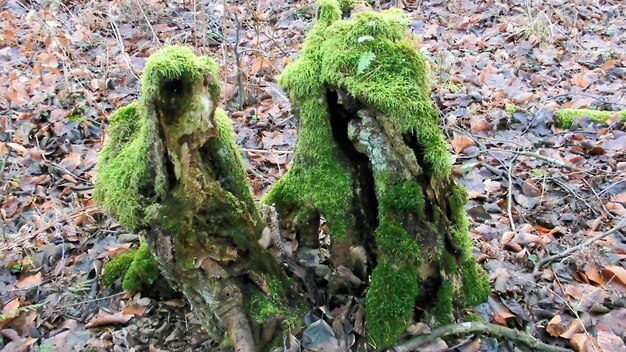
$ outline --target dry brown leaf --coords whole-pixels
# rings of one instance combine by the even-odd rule
[[[548,323],[546,327],[546,331],[552,336],[555,337],[560,336],[564,328],[561,324],[562,319],[560,315],[555,315]]]
[[[598,345],[594,338],[590,338],[587,334],[583,333],[574,334],[569,341],[570,345],[578,352],[583,352],[602,351]]]
[[[584,329],[582,321],[579,319],[573,319],[568,323],[567,327],[558,335],[563,338],[568,339],[572,338],[573,335],[583,331]]]
[[[603,274],[611,281],[611,277],[613,282],[618,282],[623,285],[626,286],[626,269],[620,266],[605,266],[603,270]]]
[[[40,273],[36,273],[38,274],[31,275],[23,278],[18,281],[15,286],[20,289],[29,289],[42,283],[42,274]]]
[[[161,302],[164,304],[171,307],[179,307],[177,308],[183,307],[185,306],[185,302],[179,299],[171,299]]]
[[[6,145],[15,150],[21,153],[26,153],[26,148],[23,146],[19,144],[10,142],[8,143],[6,143]]]
[[[572,78],[572,84],[579,87],[583,89],[585,89],[589,87],[590,83],[584,75],[573,75]]]
[[[606,284],[606,282],[600,273],[596,268],[594,264],[590,263],[587,263],[584,268],[584,272],[587,278],[591,281],[597,284],[602,286]]]
[[[8,302],[3,308],[1,312],[2,319],[0,319],[0,330],[6,326],[18,315],[19,311],[19,301],[17,298]]]
[[[92,328],[107,325],[124,324],[126,323],[135,316],[132,314],[123,314],[122,312],[118,312],[114,314],[101,313],[94,319],[84,326],[88,328]]]
[[[255,75],[264,68],[270,69],[269,68],[271,67],[271,63],[265,58],[257,58],[252,64],[249,71],[251,75]]]
[[[458,133],[453,133],[454,136],[450,143],[455,151],[456,153],[460,153],[468,147],[475,145],[473,139],[468,136],[464,134]]]
[[[600,347],[602,351],[626,351],[626,346],[623,340],[612,332],[611,330],[604,331],[600,330],[597,335],[597,342]]]
[[[132,303],[127,305],[122,309],[121,313],[125,315],[129,315],[128,314],[136,316],[141,316],[145,313],[146,309],[146,307],[136,303]]]
[[[626,208],[621,204],[620,203],[608,202],[606,206],[608,210],[612,213],[616,214],[620,216],[626,216]]]
[[[106,256],[111,257],[124,252],[129,249],[132,244],[133,243],[128,242],[114,247],[110,247],[106,249]]]

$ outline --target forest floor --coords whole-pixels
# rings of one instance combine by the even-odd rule
[[[182,298],[127,296],[119,286],[101,287],[101,267],[114,255],[137,245],[139,240],[98,209],[92,198],[96,162],[110,113],[139,96],[139,76],[148,56],[166,44],[183,44],[216,58],[221,65],[222,103],[232,120],[255,196],[261,196],[288,168],[298,131],[285,94],[275,80],[287,64],[295,59],[314,20],[315,6],[308,0],[262,1],[109,1],[7,0],[0,2],[0,351],[145,351],[208,351],[212,348]],[[558,254],[617,226],[626,216],[626,128],[616,117],[601,125],[584,118],[566,130],[553,125],[554,111],[563,108],[626,110],[626,3],[620,0],[476,1],[464,0],[382,1],[381,8],[402,7],[411,19],[410,32],[421,40],[421,50],[430,65],[433,98],[441,110],[443,129],[450,141],[455,173],[471,194],[468,206],[477,255],[492,280],[493,292],[488,302],[472,309],[489,322],[522,329],[544,341],[579,351],[626,351],[626,236],[620,230],[545,265],[535,265],[548,256]],[[357,347],[358,301],[351,305],[318,307],[331,328],[335,345]],[[479,336],[466,336],[456,340],[437,341],[423,351],[513,351],[525,349]],[[411,332],[423,331],[424,326],[414,326]]]

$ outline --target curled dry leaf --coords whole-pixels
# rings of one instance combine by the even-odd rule
[[[87,328],[91,328],[108,325],[125,324],[135,315],[131,314],[124,314],[123,312],[119,312],[112,314],[104,313],[100,312],[100,314],[95,318],[87,324],[85,325]]]
[[[608,279],[618,283],[625,287],[626,287],[626,269],[620,266],[605,266],[603,270],[603,273],[607,278]]]

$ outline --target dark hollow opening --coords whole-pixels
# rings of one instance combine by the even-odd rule
[[[353,170],[354,179],[357,184],[355,186],[355,192],[360,191],[355,198],[361,204],[355,204],[356,208],[363,210],[356,212],[357,227],[366,227],[358,229],[363,231],[357,231],[363,234],[367,234],[363,240],[368,240],[367,236],[373,238],[373,232],[377,227],[379,222],[378,215],[378,202],[376,197],[374,177],[370,162],[366,154],[358,152],[348,137],[348,124],[353,118],[357,118],[356,113],[359,109],[366,108],[355,100],[356,104],[350,104],[345,101],[343,105],[338,103],[338,96],[336,92],[332,90],[327,90],[327,102],[329,109],[330,121],[333,137],[339,148],[347,158]]]

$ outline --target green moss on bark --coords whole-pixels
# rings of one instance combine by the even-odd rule
[[[390,10],[382,13],[362,12],[349,21],[341,21],[341,8],[336,0],[319,1],[319,18],[304,43],[300,58],[289,65],[280,77],[279,83],[288,90],[291,99],[298,110],[300,127],[293,167],[288,174],[281,178],[264,199],[265,203],[301,208],[312,207],[322,211],[334,236],[342,236],[354,223],[354,218],[345,215],[353,193],[350,174],[337,152],[338,148],[332,135],[325,95],[328,87],[343,89],[384,112],[401,133],[414,133],[424,147],[424,159],[433,166],[432,171],[438,175],[447,175],[451,169],[445,141],[438,128],[438,113],[428,98],[430,89],[425,79],[426,67],[422,56],[412,47],[412,43],[402,40],[409,21],[400,10]],[[359,60],[371,52],[375,58],[363,72],[358,73]],[[307,165],[317,165],[313,169]]]
[[[143,241],[135,253],[132,263],[130,264],[122,282],[122,287],[125,291],[133,293],[138,291],[143,287],[148,287],[152,285],[160,275],[160,272],[158,267],[158,263],[150,251],[146,243]]]
[[[367,294],[366,301],[367,314],[366,318],[368,330],[377,348],[381,348],[392,345],[397,339],[399,334],[407,328],[412,321],[415,298],[418,294],[418,284],[416,280],[415,269],[407,268],[399,268],[382,262],[372,271],[371,287]]]
[[[602,111],[586,109],[562,109],[555,112],[554,118],[557,126],[561,128],[568,128],[577,120],[585,116],[594,121],[606,124],[607,120],[616,114],[619,115],[622,122],[626,122],[626,110],[616,111]]]
[[[138,231],[145,223],[144,212],[147,206],[154,203],[156,199],[163,197],[166,190],[166,177],[163,165],[158,164],[159,158],[156,156],[159,136],[159,128],[155,119],[149,118],[147,108],[156,99],[168,99],[168,96],[160,96],[156,94],[163,84],[170,84],[174,94],[177,87],[176,82],[183,80],[196,80],[205,79],[213,81],[208,85],[211,97],[216,101],[219,97],[219,88],[217,72],[217,65],[213,59],[206,57],[196,57],[188,47],[170,46],[159,51],[150,57],[142,75],[141,101],[132,103],[119,109],[109,117],[110,125],[107,131],[109,139],[101,151],[96,171],[97,177],[95,182],[94,199],[106,212],[114,217],[130,231]],[[195,124],[180,125],[173,121],[174,128],[179,135],[192,132],[193,128],[207,129],[211,125],[207,123],[207,116],[201,115],[190,118]],[[184,101],[183,106],[175,106],[171,103],[179,100],[159,102],[173,110],[193,111],[195,106],[208,104],[206,100]],[[197,96],[188,92],[190,99]],[[211,114],[214,108],[209,108]]]

